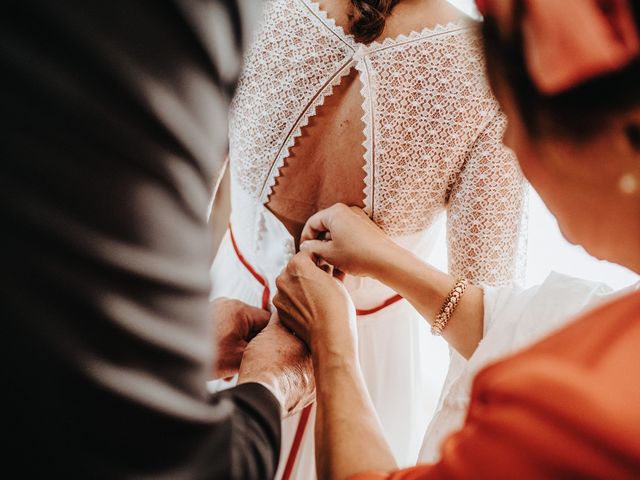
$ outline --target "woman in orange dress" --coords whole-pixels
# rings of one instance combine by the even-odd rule
[[[476,376],[465,423],[442,444],[439,462],[401,471],[397,470],[363,385],[357,359],[353,307],[335,274],[340,271],[373,276],[392,286],[430,320],[434,333],[443,335],[453,347],[468,358],[481,348],[487,321],[495,328],[515,328],[494,312],[536,311],[541,323],[554,314],[564,294],[571,295],[571,282],[546,290],[533,301],[515,291],[499,300],[505,308],[493,310],[495,318],[488,318],[483,290],[437,271],[394,246],[359,212],[337,205],[310,218],[302,238],[309,239],[279,279],[276,301],[281,321],[306,341],[314,358],[318,408],[316,434],[317,462],[320,478],[394,479],[523,478],[639,478],[640,470],[640,291],[630,292],[597,307],[526,350],[487,367]],[[515,150],[524,173],[556,217],[565,236],[599,258],[606,259],[640,273],[640,32],[640,0],[489,0],[485,3],[485,42],[492,87],[509,121],[505,142]],[[317,267],[319,257],[333,266],[334,276]],[[354,237],[369,239],[352,247]],[[323,240],[314,240],[318,233],[324,233]]]

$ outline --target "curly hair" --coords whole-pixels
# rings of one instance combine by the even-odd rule
[[[351,0],[352,8],[349,18],[349,29],[359,43],[369,43],[378,38],[384,29],[386,20],[392,10],[400,0]]]

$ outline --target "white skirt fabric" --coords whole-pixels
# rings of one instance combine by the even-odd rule
[[[488,365],[533,344],[566,325],[578,316],[604,302],[610,301],[633,290],[640,290],[640,283],[621,291],[615,292],[605,284],[574,278],[563,274],[552,272],[542,284],[526,289],[502,287],[484,288],[484,334],[483,339],[472,356],[467,361],[456,353],[453,357],[437,410],[427,430],[418,463],[434,463],[438,461],[443,442],[449,435],[462,427],[469,404],[473,380],[478,372]]]
[[[430,335],[426,322],[407,301],[402,300],[372,314],[358,317],[359,358],[367,387],[381,421],[387,439],[400,466],[414,465],[428,424],[436,407],[446,373],[449,360],[448,348],[441,338]],[[211,270],[213,286],[211,298],[224,297],[235,298],[255,306],[261,306],[264,288],[240,261],[227,231]],[[293,239],[277,218],[265,209],[265,225],[260,240],[258,261],[250,262],[252,267],[269,282],[271,299],[275,293],[275,279],[293,254]],[[395,293],[373,280],[347,277],[344,284],[350,292],[357,308],[364,309],[374,308]],[[315,478],[315,461],[313,428],[315,416],[313,407],[299,449],[290,478],[307,480]],[[300,415],[284,419],[280,467],[275,478],[281,478],[292,446]],[[227,388],[234,382],[216,381],[209,385],[211,390]],[[421,249],[430,248],[432,243],[420,241]]]

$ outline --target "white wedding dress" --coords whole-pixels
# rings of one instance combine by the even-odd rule
[[[437,236],[436,221],[446,212],[450,273],[487,285],[509,285],[522,270],[524,200],[526,188],[514,157],[501,143],[505,121],[485,80],[481,41],[474,25],[465,20],[366,45],[359,44],[310,0],[273,0],[266,3],[264,21],[245,59],[245,69],[232,105],[230,120],[231,224],[212,267],[213,297],[226,296],[268,308],[275,289],[274,280],[295,252],[295,241],[280,221],[266,207],[277,176],[298,136],[335,85],[355,68],[362,86],[365,187],[362,198],[366,213],[398,243],[428,260]],[[359,354],[366,384],[392,449],[400,465],[414,465],[428,423],[437,404],[450,354],[444,341],[429,334],[427,324],[407,302],[394,296],[395,292],[372,279],[347,277],[344,282],[361,314],[358,318]],[[314,479],[313,423],[314,413],[312,409],[305,428],[300,428],[300,415],[284,420],[280,478]]]

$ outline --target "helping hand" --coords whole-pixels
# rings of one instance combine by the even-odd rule
[[[347,353],[355,350],[355,309],[345,288],[339,280],[317,266],[311,253],[301,252],[293,257],[283,272],[276,280],[278,291],[274,299],[274,304],[278,310],[280,321],[308,344],[314,356],[320,348],[343,349]]]
[[[250,342],[245,352],[240,368],[238,383],[258,382],[268,388],[280,402],[284,416],[291,415],[301,410],[315,399],[315,385],[312,362],[306,345],[280,324],[275,313],[267,327]]]
[[[213,300],[214,341],[217,345],[217,358],[212,370],[214,378],[225,378],[233,376],[238,372],[244,352],[249,342],[261,331],[266,327],[271,316],[270,312],[248,305],[238,300],[221,297]]]
[[[386,236],[384,232],[358,207],[348,207],[343,204],[337,204],[318,212],[309,218],[302,232],[300,250],[311,253],[332,265],[340,271],[354,275],[376,277],[385,264],[386,259],[398,246]],[[324,234],[323,241],[317,238]]]

